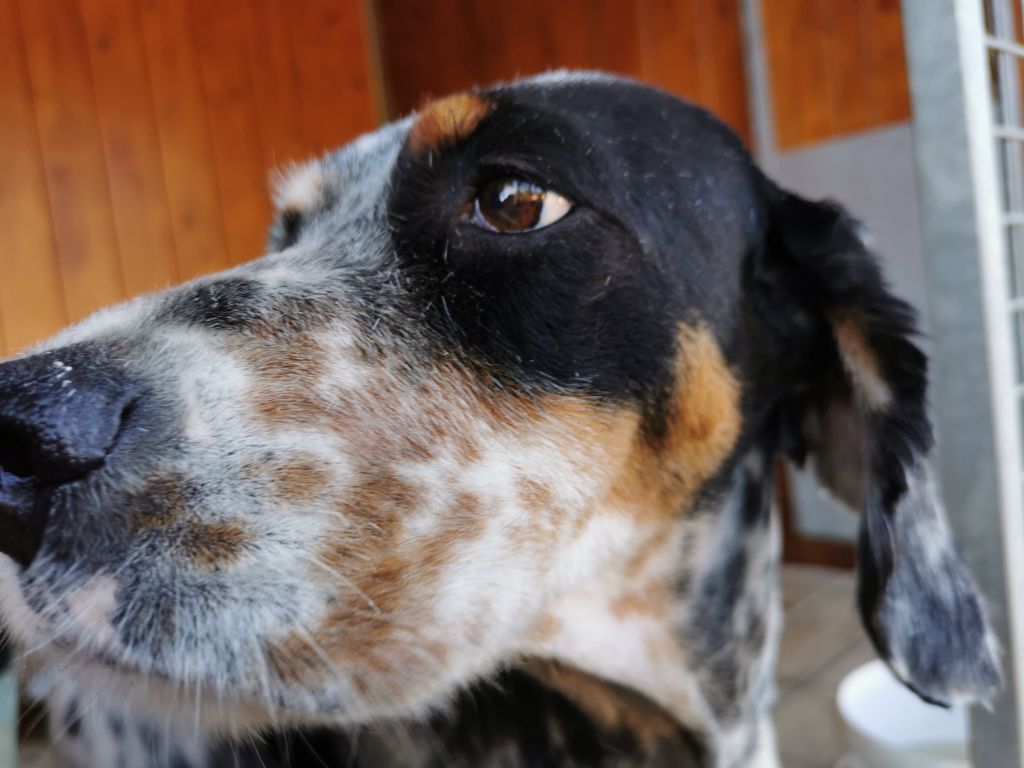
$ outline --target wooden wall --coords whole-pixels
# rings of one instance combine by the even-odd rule
[[[266,177],[271,168],[338,146],[387,117],[403,115],[429,96],[556,67],[601,68],[641,78],[710,107],[745,138],[750,136],[738,0],[359,0],[0,0],[0,353],[13,352],[106,304],[249,259],[261,251],[269,214]],[[763,0],[779,141],[787,147],[905,118],[908,108],[897,0]]]
[[[411,111],[427,97],[558,67],[597,68],[636,77],[709,107],[747,139],[749,131],[739,8],[739,0],[518,0],[509,3],[474,0],[377,0],[381,55],[391,114],[398,115]]]
[[[260,254],[269,218],[267,170],[338,145],[380,122],[383,106],[371,53],[368,13],[361,0],[244,0],[0,0],[0,349],[13,352],[108,303],[246,260]]]
[[[910,119],[910,105],[899,0],[761,0],[764,32],[766,38],[776,141],[781,150]]]

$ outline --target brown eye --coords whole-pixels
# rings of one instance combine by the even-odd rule
[[[518,233],[539,229],[554,223],[565,216],[572,209],[572,202],[558,193],[521,179],[503,178],[491,182],[482,189],[475,200],[472,222],[484,228],[503,233]]]

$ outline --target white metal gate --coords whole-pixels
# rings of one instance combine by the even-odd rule
[[[1021,86],[1024,69],[1024,46],[1020,32],[1024,6],[1019,0],[902,0],[914,116],[914,133],[932,336],[929,342],[933,363],[933,401],[938,428],[940,476],[951,523],[983,591],[989,598],[992,618],[1003,643],[1007,687],[991,712],[976,709],[971,716],[971,753],[978,768],[1024,767],[1022,710],[1024,647],[1024,463],[1021,449],[1024,432],[1024,115]]]

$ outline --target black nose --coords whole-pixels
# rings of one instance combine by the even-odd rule
[[[94,346],[80,345],[0,364],[0,550],[27,567],[40,547],[53,491],[59,486],[76,480],[102,464],[114,445],[137,394],[119,365],[113,362],[108,354]]]

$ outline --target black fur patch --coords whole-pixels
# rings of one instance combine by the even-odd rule
[[[264,301],[265,289],[257,282],[240,278],[224,278],[188,289],[176,296],[160,316],[161,320],[184,323],[217,330],[243,329],[259,319]]]
[[[623,81],[599,80],[565,86],[517,86],[484,92],[494,107],[465,141],[426,158],[404,151],[395,173],[389,210],[401,262],[433,328],[479,367],[530,387],[575,391],[642,402],[647,415],[665,414],[656,401],[670,390],[675,339],[680,322],[707,325],[724,342],[735,332],[736,308],[742,304],[738,270],[757,233],[752,162],[736,138],[705,111],[661,93]],[[459,216],[482,186],[504,175],[522,177],[569,197],[576,205],[564,219],[538,231],[507,235],[482,230]]]
[[[320,730],[287,732],[269,736],[259,743],[221,747],[213,764],[242,768],[328,765],[358,768],[565,768],[696,768],[709,765],[709,754],[700,737],[681,727],[674,736],[649,745],[626,730],[609,731],[597,723],[565,696],[524,671],[511,669],[500,674],[496,679],[460,692],[445,714],[434,715],[427,723],[395,723],[348,733]]]

